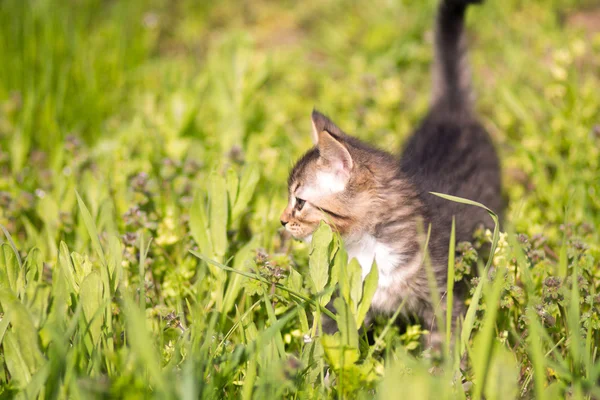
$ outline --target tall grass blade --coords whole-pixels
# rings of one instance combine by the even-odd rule
[[[471,299],[471,304],[470,304],[465,317],[461,334],[461,357],[463,356],[468,342],[474,327],[476,313],[479,306],[479,301],[483,293],[483,288],[486,282],[489,269],[492,264],[495,252],[497,247],[499,236],[499,224],[498,217],[493,211],[482,204],[471,200],[445,194],[430,192],[433,194],[445,199],[463,204],[475,206],[485,209],[493,220],[494,224],[494,228],[490,253],[490,256],[487,262],[479,282]]]
[[[222,260],[227,249],[228,208],[227,187],[225,180],[222,176],[215,174],[211,177],[209,184],[210,212],[210,225],[211,239],[215,255]]]
[[[453,305],[454,297],[453,295],[455,271],[455,219],[453,216],[451,231],[448,254],[448,269],[446,295],[446,359],[450,360],[450,354],[451,350],[450,347],[453,324],[452,316],[453,314]]]
[[[80,212],[86,228],[91,240],[93,248],[99,257],[100,262],[106,265],[105,255],[99,240],[99,237],[96,225],[88,209],[78,193],[76,191],[76,197]]]
[[[7,240],[10,245],[13,252],[14,253],[19,266],[21,267],[22,265],[22,261],[18,250],[10,234],[6,228],[1,224],[0,223],[0,228],[3,232]]]
[[[533,374],[535,397],[536,399],[545,400],[545,395],[546,377],[545,370],[545,358],[542,347],[543,342],[540,340],[540,336],[542,328],[539,323],[537,316],[531,307],[527,309],[527,317],[529,321],[528,351],[533,367]]]
[[[500,297],[504,288],[506,270],[503,268],[497,270],[495,279],[486,300],[486,311],[483,322],[483,327],[476,337],[473,350],[471,356],[473,360],[474,370],[478,382],[475,386],[474,399],[480,399],[486,386],[486,380],[489,373],[490,365],[492,359],[496,326],[496,320],[500,301]]]

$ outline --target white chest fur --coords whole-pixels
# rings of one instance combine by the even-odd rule
[[[390,278],[400,261],[400,257],[394,253],[388,245],[380,243],[372,235],[365,235],[357,240],[351,241],[345,246],[348,254],[348,259],[356,258],[362,268],[362,275],[363,281],[371,270],[374,261],[376,261],[379,274],[379,282],[378,287],[386,287],[390,285]]]
[[[350,240],[346,241],[346,250],[348,254],[348,259],[356,258],[361,266],[363,281],[371,269],[374,261],[376,261],[379,275],[378,287],[372,301],[371,307],[376,310],[390,313],[394,312],[404,296],[410,296],[407,283],[419,268],[421,257],[415,257],[409,260],[399,255],[399,250],[393,248],[386,244],[379,242],[371,235],[364,235],[356,240]]]

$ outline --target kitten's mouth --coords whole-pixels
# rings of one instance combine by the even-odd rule
[[[304,241],[308,243],[310,243],[310,241],[312,238],[312,233],[307,235],[299,235],[295,233],[289,232],[295,240],[300,241]]]
[[[292,235],[292,237],[296,240],[304,242],[308,244],[310,244],[312,240],[312,236],[314,231],[303,235],[286,228],[287,232]]]

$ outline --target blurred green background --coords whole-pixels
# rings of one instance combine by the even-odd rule
[[[245,312],[259,329],[277,326],[288,354],[303,354],[303,319],[283,325],[271,324],[288,309],[284,301],[268,315],[259,292],[240,293],[247,281],[208,267],[188,252],[195,249],[211,259],[239,268],[257,268],[254,250],[258,248],[291,279],[293,269],[307,271],[307,245],[291,242],[280,230],[278,218],[287,201],[287,175],[295,159],[310,147],[310,112],[314,106],[331,117],[345,131],[386,149],[398,149],[428,108],[435,0],[213,1],[3,0],[0,4],[0,224],[7,230],[0,242],[5,253],[3,282],[25,306],[20,318],[31,319],[31,340],[21,346],[39,348],[39,356],[25,357],[28,373],[18,378],[4,344],[0,353],[2,393],[9,397],[32,382],[48,382],[45,395],[127,395],[126,386],[170,396],[185,384],[170,378],[183,368],[208,387],[190,392],[214,397],[245,395],[279,395],[370,396],[383,375],[382,369],[349,390],[329,383],[313,364],[303,377],[263,378],[282,366],[274,361],[252,366],[252,352],[234,362],[200,343],[208,333],[230,340],[231,349],[246,344],[257,334],[234,331]],[[509,208],[504,229],[526,235],[540,259],[530,257],[528,266],[538,267],[536,285],[527,288],[529,298],[543,301],[543,281],[552,274],[565,279],[581,256],[586,259],[584,281],[592,298],[598,285],[600,197],[600,4],[590,0],[489,1],[468,11],[468,33],[478,112],[500,151]],[[104,286],[102,337],[119,342],[117,325],[125,335],[137,313],[127,319],[109,306],[126,308],[120,295],[130,289],[145,313],[150,331],[157,335],[156,360],[164,369],[148,376],[165,380],[157,392],[132,366],[143,352],[99,342],[85,344],[86,329],[60,331],[88,316],[78,314],[79,282],[110,264]],[[529,354],[514,332],[513,357],[520,366],[518,384],[521,396],[533,394]],[[529,302],[519,298],[505,308],[495,327],[498,335],[519,330],[518,321]],[[594,393],[574,377],[598,374],[555,371],[546,373],[547,383],[561,382],[560,393]],[[572,350],[560,339],[569,330],[565,315],[556,304],[547,312],[562,320],[543,350],[557,346],[564,356]],[[28,268],[18,263],[23,275],[19,289],[8,284],[12,268],[33,249],[37,274],[31,282],[25,277]],[[166,315],[173,315],[192,332],[184,339],[165,339]],[[56,289],[57,268],[75,268],[75,286],[63,293]],[[51,350],[50,332],[70,332],[73,349]],[[221,367],[218,378],[197,367],[190,354],[202,354]],[[72,299],[54,329],[47,328],[61,295]],[[32,379],[46,361],[64,363],[58,373]],[[588,320],[599,321],[593,300],[587,303]],[[418,330],[399,340],[404,344],[418,342]],[[5,318],[0,334],[17,328]],[[366,351],[373,360],[389,360],[378,352]],[[280,392],[268,385],[287,378]],[[10,303],[5,292],[1,308],[5,314]],[[120,289],[112,274],[121,267]],[[515,272],[513,283],[517,288],[521,276]],[[95,225],[91,230],[84,208]]]

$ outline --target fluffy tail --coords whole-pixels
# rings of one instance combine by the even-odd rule
[[[471,77],[469,64],[467,58],[467,47],[464,32],[464,22],[466,10],[469,5],[475,3],[479,3],[483,0],[441,0],[438,11],[435,38],[435,60],[433,66],[433,82],[432,107],[439,107],[458,112],[471,110],[474,99],[471,89]]]

